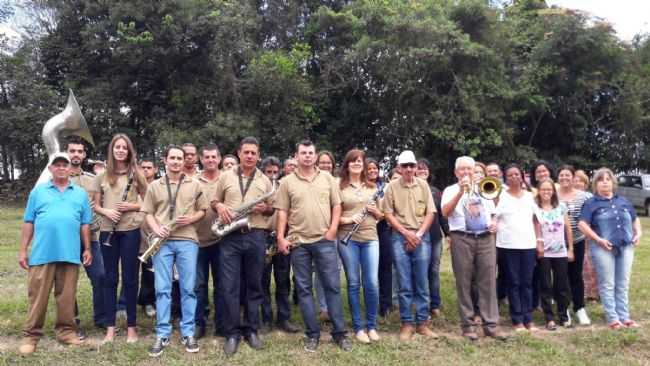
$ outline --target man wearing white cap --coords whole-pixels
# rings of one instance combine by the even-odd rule
[[[66,153],[55,153],[49,166],[52,179],[35,187],[30,193],[24,215],[19,256],[19,265],[28,271],[28,316],[23,333],[24,337],[19,351],[24,354],[33,353],[39,340],[42,336],[49,295],[53,286],[56,300],[56,336],[60,343],[75,345],[83,343],[75,334],[74,307],[80,257],[86,267],[92,263],[90,232],[90,224],[92,220],[92,212],[87,194],[82,188],[70,183],[70,159]],[[33,239],[32,249],[28,257],[28,248]],[[81,253],[81,242],[83,242],[83,253]]]
[[[401,176],[388,184],[383,201],[385,217],[392,228],[392,248],[399,286],[399,304],[401,324],[400,339],[404,341],[410,340],[414,332],[427,337],[437,338],[436,334],[430,329],[429,312],[429,293],[428,270],[431,254],[431,245],[428,230],[433,221],[436,210],[430,189],[427,182],[415,176],[417,162],[413,151],[406,150],[399,155],[398,160]],[[415,304],[415,316],[410,308]]]

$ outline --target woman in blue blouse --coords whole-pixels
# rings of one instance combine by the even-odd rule
[[[641,236],[641,225],[634,208],[628,200],[616,194],[616,180],[611,170],[606,168],[601,168],[594,174],[593,183],[593,190],[594,196],[585,202],[580,218],[579,229],[597,245],[591,246],[591,258],[597,273],[599,292],[609,327],[613,329],[620,329],[624,327],[633,328],[640,326],[630,318],[628,302],[629,283],[634,254],[634,246],[639,244]]]

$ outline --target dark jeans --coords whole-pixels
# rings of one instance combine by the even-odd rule
[[[94,240],[91,244],[91,252],[93,260],[90,266],[86,266],[84,267],[91,284],[92,289],[93,309],[93,320],[95,325],[102,326],[106,324],[106,313],[104,310],[104,289],[105,275],[103,259],[101,252],[100,243]]]
[[[262,277],[262,286],[264,297],[262,304],[262,321],[265,323],[272,323],[273,319],[271,293],[270,289],[271,285],[271,274],[272,270],[275,283],[275,300],[277,311],[276,322],[280,323],[289,320],[291,314],[289,301],[290,279],[290,257],[281,254],[277,254],[272,257],[271,263],[266,264],[264,270]]]
[[[439,272],[442,249],[442,239],[440,239],[435,242],[431,242],[432,248],[431,254],[431,258],[429,270],[429,281],[430,303],[430,310],[439,309],[441,305],[440,286],[440,270]]]
[[[573,310],[577,311],[585,306],[584,297],[585,288],[584,290],[583,270],[585,251],[585,241],[583,240],[573,244],[575,260],[568,263],[568,274],[569,284],[573,306]]]
[[[295,276],[300,308],[306,330],[307,337],[319,339],[320,335],[320,325],[316,315],[317,308],[312,295],[312,274],[315,270],[322,282],[332,327],[331,335],[336,340],[346,335],[343,317],[343,309],[340,290],[340,277],[338,265],[336,241],[323,240],[309,244],[303,244],[291,250],[291,263]]]
[[[524,324],[528,324],[532,322],[533,299],[532,298],[533,274],[536,264],[536,249],[511,249],[497,248],[502,252],[505,268],[506,280],[510,312],[513,325]]]
[[[107,326],[115,326],[115,319],[118,277],[121,261],[122,281],[126,295],[127,326],[132,327],[136,326],[136,313],[138,290],[138,274],[139,262],[138,257],[140,242],[140,229],[120,232],[115,232],[111,241],[111,246],[101,245],[101,249],[104,263],[105,274],[104,299]],[[110,232],[101,232],[100,237],[100,243],[103,243]]]
[[[393,282],[392,278],[393,264],[393,258],[391,237],[392,231],[389,225],[384,221],[380,221],[377,226],[379,241],[379,298],[380,304],[379,315],[385,315],[392,307],[392,296]]]
[[[261,281],[264,264],[266,233],[262,230],[255,229],[248,233],[244,234],[238,232],[232,233],[223,239],[220,246],[218,277],[219,277],[219,291],[224,300],[224,333],[227,338],[245,336],[257,332],[259,325],[259,308],[263,299]],[[240,299],[242,274],[243,272],[246,292],[244,307],[245,311],[243,321],[240,315]]]
[[[195,290],[197,297],[197,307],[195,317],[197,326],[204,328],[206,325],[206,321],[209,316],[209,294],[208,290],[209,284],[209,274],[212,273],[213,294],[212,299],[215,307],[214,326],[214,330],[222,330],[223,324],[224,299],[219,293],[219,248],[219,244],[214,244],[206,247],[199,247],[197,263],[197,278]]]
[[[566,257],[560,258],[543,258],[539,260],[540,286],[541,303],[545,316],[546,322],[553,320],[555,319],[551,300],[555,300],[557,307],[557,314],[560,322],[565,322],[568,320],[567,313],[567,309],[569,301],[569,291],[567,273],[567,264],[568,262]]]
[[[156,301],[154,284],[155,282],[155,275],[153,271],[153,264],[151,259],[146,263],[140,262],[141,274],[140,285],[138,299],[138,305],[144,306],[149,305],[155,306],[155,301]]]

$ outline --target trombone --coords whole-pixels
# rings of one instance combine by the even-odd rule
[[[473,196],[479,196],[487,200],[495,200],[499,197],[502,190],[502,185],[501,181],[495,178],[491,177],[486,177],[482,179],[476,184],[472,184],[472,189],[466,189],[466,193],[468,199]]]

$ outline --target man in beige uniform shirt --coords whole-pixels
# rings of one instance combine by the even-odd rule
[[[415,176],[417,162],[412,151],[406,150],[400,154],[398,160],[401,176],[391,181],[386,188],[383,204],[385,218],[392,228],[392,243],[394,262],[398,279],[399,289],[398,297],[401,323],[400,339],[404,341],[410,340],[414,332],[428,337],[437,338],[436,334],[429,328],[429,291],[428,272],[431,254],[431,245],[428,230],[433,221],[433,216],[436,211],[432,196],[427,182]],[[412,311],[413,303],[415,307],[415,317]]]
[[[264,265],[267,219],[273,212],[273,207],[263,201],[256,204],[248,217],[250,228],[243,228],[227,234],[219,244],[219,290],[224,300],[224,333],[226,340],[224,351],[227,357],[237,352],[238,345],[241,337],[254,349],[258,350],[263,347],[261,340],[258,336],[259,320],[259,310],[263,297],[261,286],[261,279]],[[259,159],[259,142],[253,137],[245,137],[240,143],[238,150],[240,165],[235,169],[224,171],[219,179],[212,205],[223,223],[230,223],[236,214],[235,210],[240,206],[257,200],[272,189],[272,183],[256,166]],[[245,285],[245,297],[240,300],[242,279]],[[243,321],[240,315],[240,301],[244,307],[245,312]]]
[[[195,224],[203,218],[208,207],[208,199],[203,195],[200,185],[196,180],[184,176],[181,171],[184,159],[184,152],[179,146],[169,146],[165,152],[166,175],[149,185],[141,210],[146,213],[147,224],[158,237],[167,239],[153,258],[155,281],[157,314],[156,329],[156,340],[149,350],[149,355],[153,357],[160,356],[167,345],[171,336],[172,328],[170,321],[171,303],[172,269],[175,263],[179,274],[182,316],[180,323],[181,341],[188,353],[199,352],[199,346],[194,336],[196,301],[194,289],[196,282],[196,265],[198,250],[198,236]]]
[[[93,320],[96,327],[101,328],[105,328],[105,318],[103,289],[105,277],[104,267],[99,242],[99,229],[97,221],[97,216],[93,211],[93,224],[91,224],[91,251],[93,258],[91,265],[84,267],[91,284],[92,291],[93,311]],[[65,149],[70,159],[70,174],[69,178],[72,183],[82,188],[87,192],[91,207],[93,209],[93,184],[95,177],[93,174],[83,171],[81,167],[86,157],[86,147],[84,141],[80,138],[76,136],[70,136],[67,140]],[[75,300],[75,321],[77,325],[77,334],[81,340],[85,338],[85,333],[80,326],[80,321],[77,302]]]
[[[326,172],[318,170],[315,166],[316,158],[315,146],[309,139],[298,143],[296,155],[298,166],[294,172],[283,179],[279,188],[274,206],[278,210],[277,231],[278,250],[287,256],[291,247],[291,262],[295,276],[300,308],[306,330],[306,338],[303,345],[307,352],[315,352],[319,344],[320,332],[320,325],[315,312],[316,307],[312,296],[312,264],[322,282],[331,321],[333,326],[332,336],[336,344],[345,351],[351,350],[351,344],[346,335],[340,289],[340,275],[337,258],[336,235],[341,213],[340,195],[336,179]]]
[[[219,295],[218,274],[218,259],[219,247],[216,236],[211,230],[211,225],[217,217],[216,213],[211,207],[206,210],[206,215],[198,224],[199,249],[197,263],[197,277],[195,290],[197,295],[196,324],[195,335],[198,340],[205,335],[206,323],[209,314],[208,281],[210,272],[212,272],[213,296],[213,302],[215,306],[214,325],[215,335],[223,332],[223,297]],[[200,153],[200,160],[204,170],[198,175],[197,179],[203,191],[204,196],[210,201],[214,198],[216,192],[218,179],[220,175],[219,165],[221,158],[218,146],[213,143],[202,146]]]

